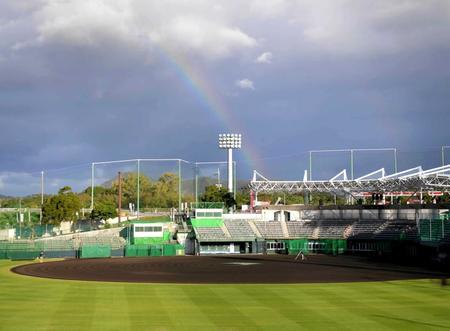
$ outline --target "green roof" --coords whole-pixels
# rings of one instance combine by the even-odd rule
[[[217,219],[211,218],[205,219],[201,218],[203,219],[191,219],[192,226],[195,227],[219,227],[223,226],[223,219]]]

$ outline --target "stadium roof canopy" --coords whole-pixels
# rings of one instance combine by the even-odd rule
[[[263,176],[255,170],[251,181],[249,185],[250,189],[256,192],[264,192],[268,193],[273,192],[301,193],[308,192],[325,192],[337,194],[347,194],[367,192],[379,192],[424,191],[450,191],[450,164],[444,166],[427,170],[423,170],[420,166],[386,176],[384,168],[375,171],[355,179],[348,179],[345,169],[329,180],[308,180],[306,170],[303,180],[294,181],[274,180],[270,180]]]

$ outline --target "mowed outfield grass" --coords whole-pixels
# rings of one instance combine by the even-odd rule
[[[67,281],[35,278],[13,274],[9,269],[21,263],[0,260],[0,330],[214,330],[357,330],[441,330],[450,329],[450,286],[441,287],[438,281],[424,280],[360,283],[281,285],[172,285]]]

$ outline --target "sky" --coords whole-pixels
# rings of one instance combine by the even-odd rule
[[[366,1],[362,0],[298,1],[266,0],[244,1],[62,0],[2,0],[0,6],[0,194],[25,194],[37,190],[40,171],[45,170],[54,177],[54,187],[66,182],[74,186],[89,185],[90,162],[136,158],[179,158],[191,161],[224,161],[226,152],[217,148],[218,133],[242,133],[242,149],[235,152],[239,178],[250,179],[254,168],[270,178],[285,179],[303,178],[303,171],[309,167],[308,151],[320,149],[365,148],[398,148],[398,170],[419,165],[429,168],[440,165],[441,146],[450,144],[450,1]],[[348,153],[314,154],[315,175],[319,177],[330,177],[348,166]],[[383,167],[393,172],[392,152],[359,152],[356,158],[356,175]],[[446,158],[450,161],[450,149],[445,149]]]

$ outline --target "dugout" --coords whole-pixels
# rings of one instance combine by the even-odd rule
[[[266,251],[265,242],[264,240],[246,240],[240,241],[236,240],[230,241],[231,240],[221,241],[199,240],[197,239],[196,243],[196,247],[195,251],[201,255],[206,254],[261,254]]]

